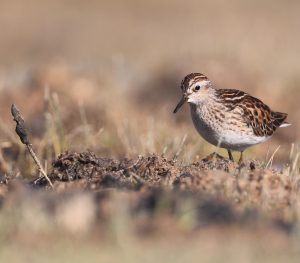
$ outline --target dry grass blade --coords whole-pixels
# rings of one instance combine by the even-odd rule
[[[270,168],[272,166],[274,158],[276,154],[280,148],[280,144],[275,150],[271,157],[270,158],[267,164],[266,165],[266,169]]]
[[[43,168],[33,149],[33,147],[31,143],[30,142],[25,126],[25,122],[16,106],[13,104],[12,103],[11,109],[11,113],[14,118],[14,120],[16,123],[16,128],[15,130],[19,137],[22,143],[26,145],[30,154],[32,157],[38,168],[38,169],[43,176],[44,177],[45,177],[52,189],[53,187],[53,185],[47,174]]]
[[[176,160],[180,154],[183,150],[183,148],[187,138],[187,134],[185,134],[182,140],[176,153],[173,158],[173,160]]]

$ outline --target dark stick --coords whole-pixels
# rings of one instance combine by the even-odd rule
[[[29,152],[37,166],[40,172],[46,179],[51,187],[53,189],[53,185],[50,179],[45,171],[42,166],[33,149],[33,147],[31,143],[30,142],[25,126],[25,122],[20,113],[20,112],[14,104],[12,104],[11,109],[11,113],[16,123],[16,128],[15,130],[19,137],[22,143],[25,144]]]

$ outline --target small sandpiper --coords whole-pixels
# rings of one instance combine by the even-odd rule
[[[239,165],[243,163],[243,154],[244,150],[251,146],[265,142],[271,137],[277,128],[291,126],[285,120],[288,114],[274,111],[260,100],[242,91],[231,89],[215,89],[212,85],[211,81],[204,75],[200,73],[191,73],[184,78],[181,84],[181,88],[183,94],[182,98],[176,107],[174,113],[178,111],[185,102],[189,103],[192,118],[194,125],[198,132],[205,140],[214,145],[228,150],[229,160],[234,161],[231,151],[238,151],[241,153],[239,161]]]

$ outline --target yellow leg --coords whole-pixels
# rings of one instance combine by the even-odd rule
[[[241,152],[240,158],[238,162],[239,165],[242,165],[243,163],[243,152]]]
[[[229,159],[234,162],[234,160],[231,150],[228,150]]]

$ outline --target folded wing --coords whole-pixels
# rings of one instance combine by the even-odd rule
[[[218,89],[217,92],[218,98],[226,107],[228,111],[232,111],[236,109],[240,109],[242,111],[243,119],[248,126],[252,128],[255,135],[260,137],[267,136],[271,136],[275,131],[279,127],[285,127],[291,125],[285,122],[287,115],[286,113],[276,112],[272,111],[269,107],[257,98],[253,97],[246,93],[238,90],[224,89]]]

